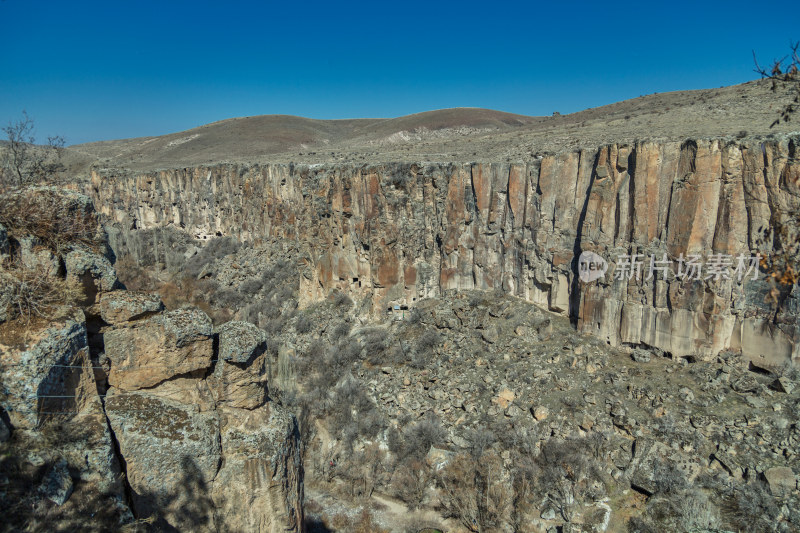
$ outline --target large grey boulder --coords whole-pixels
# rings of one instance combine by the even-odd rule
[[[265,332],[252,323],[241,321],[230,321],[219,327],[219,358],[234,363],[247,363],[253,358],[263,353],[266,348],[267,337]]]
[[[79,283],[83,286],[87,304],[95,303],[98,293],[108,292],[120,287],[116,272],[110,261],[105,256],[83,248],[77,248],[68,252],[64,258],[67,280]]]
[[[160,312],[164,310],[164,306],[158,295],[154,294],[130,292],[128,291],[114,291],[102,295],[99,304],[99,309],[101,317],[107,324],[118,324],[144,318],[150,315]]]
[[[777,497],[784,497],[788,495],[797,488],[797,479],[791,467],[781,466],[768,469],[763,473],[769,486],[770,492]]]
[[[111,362],[108,382],[111,386],[126,390],[135,390],[154,386],[170,378],[210,367],[212,363],[213,347],[213,329],[211,319],[198,308],[187,307],[153,316],[149,318],[120,325],[104,332],[105,353]]]

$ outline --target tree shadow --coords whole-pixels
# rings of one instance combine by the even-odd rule
[[[149,522],[156,531],[176,532],[180,531],[213,530],[215,520],[214,511],[216,506],[211,497],[208,485],[199,467],[191,457],[187,455],[181,459],[180,465],[182,473],[180,481],[171,492],[153,491],[145,491],[141,492],[131,491],[135,516],[141,521]]]

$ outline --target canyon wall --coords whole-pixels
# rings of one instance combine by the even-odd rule
[[[94,173],[88,192],[109,222],[124,231],[171,226],[182,229],[201,240],[228,234],[242,240],[273,238],[293,240],[303,252],[301,295],[304,304],[325,297],[333,288],[346,291],[376,313],[448,291],[468,289],[501,290],[571,317],[579,330],[599,336],[613,345],[647,345],[680,357],[708,359],[725,349],[741,350],[757,365],[772,366],[800,357],[798,287],[789,287],[779,295],[780,305],[769,302],[765,273],[736,275],[737,260],[769,252],[779,245],[773,234],[764,239],[762,230],[796,212],[800,204],[798,136],[761,141],[688,140],[682,143],[643,142],[539,157],[523,163],[324,165],[224,165],[163,171],[128,177]],[[604,277],[586,284],[577,277],[579,254],[593,250],[610,264]],[[697,255],[706,268],[698,279],[675,279],[679,258]],[[620,255],[641,254],[641,275],[619,276]],[[731,258],[730,271],[704,280],[714,256]],[[665,255],[671,272],[648,278],[650,255],[663,260]]]

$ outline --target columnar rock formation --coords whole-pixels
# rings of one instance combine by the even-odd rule
[[[676,259],[696,253],[704,263],[719,253],[736,259],[770,251],[777,245],[771,235],[764,241],[759,232],[800,204],[798,137],[781,137],[767,141],[694,140],[659,144],[646,142],[550,155],[520,163],[428,164],[380,164],[365,166],[228,165],[163,171],[132,177],[94,174],[89,193],[109,220],[124,230],[173,226],[202,239],[229,234],[243,240],[270,237],[295,240],[307,253],[301,292],[305,301],[319,299],[334,287],[360,296],[371,296],[375,314],[396,303],[411,305],[418,299],[457,289],[499,289],[572,317],[580,331],[591,332],[616,345],[648,345],[676,355],[706,359],[725,349],[740,349],[757,364],[774,365],[800,356],[796,293],[789,294],[777,311],[765,299],[767,287],[762,272],[754,282],[751,278],[675,280]],[[577,256],[587,249],[598,253],[612,264],[604,279],[584,284],[577,277]],[[619,254],[642,253],[642,275],[615,279]],[[666,253],[673,273],[665,279],[647,279],[650,255],[661,259]]]

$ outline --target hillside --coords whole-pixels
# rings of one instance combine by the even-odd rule
[[[89,166],[137,171],[210,165],[224,162],[369,163],[404,161],[467,162],[472,161],[520,161],[538,154],[592,147],[611,142],[631,142],[635,140],[678,141],[686,139],[743,136],[761,136],[798,130],[797,124],[791,123],[769,128],[787,95],[782,92],[773,93],[768,82],[755,81],[729,87],[648,95],[566,115],[531,117],[478,108],[458,108],[426,112],[390,119],[317,120],[293,116],[275,115],[235,118],[168,135],[83,144],[70,147],[68,160],[76,172],[85,173]]]

